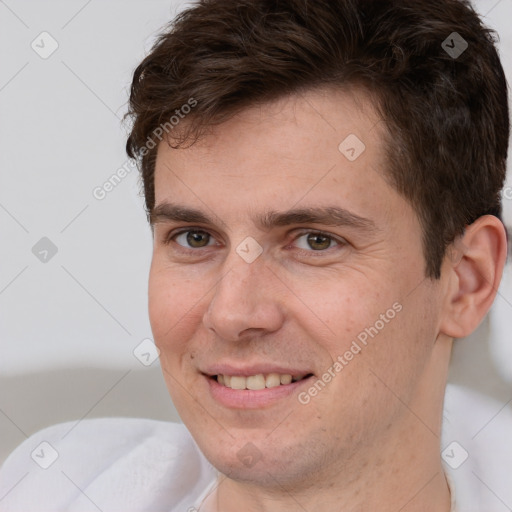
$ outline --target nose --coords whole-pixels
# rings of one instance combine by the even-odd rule
[[[278,330],[284,322],[284,314],[282,288],[278,286],[280,282],[275,275],[265,264],[262,257],[251,263],[247,263],[235,253],[229,259],[231,263],[226,265],[227,270],[215,287],[212,298],[203,317],[203,324],[220,338],[227,341],[239,341],[251,336],[261,336]]]

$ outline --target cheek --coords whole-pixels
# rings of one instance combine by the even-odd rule
[[[190,363],[195,354],[190,342],[202,321],[202,315],[198,301],[199,297],[197,291],[197,283],[193,283],[188,280],[180,279],[179,272],[158,271],[152,267],[149,278],[148,297],[149,318],[155,344],[160,349],[160,363],[170,396],[176,408],[181,411],[185,410],[190,407],[190,394],[182,391],[189,388],[191,375],[190,368]]]
[[[362,369],[373,383],[377,385],[376,392],[380,396],[380,400],[396,402],[395,393],[406,403],[412,395],[429,359],[436,336],[437,317],[435,307],[420,285],[413,293],[398,295],[389,299],[391,303],[383,300],[360,332],[366,344],[358,343],[362,348],[360,356]]]
[[[321,365],[324,371],[334,373],[332,392],[343,393],[349,388],[358,390],[359,398],[353,397],[356,402],[370,401],[372,396],[376,394],[376,386],[382,388],[382,384],[370,369],[391,386],[402,388],[413,378],[412,372],[419,370],[425,355],[420,340],[426,334],[418,331],[417,306],[414,301],[407,308],[403,303],[403,295],[399,281],[392,282],[357,273],[342,279],[325,280],[318,287],[302,286],[295,289],[303,304],[310,306],[311,310],[306,314],[295,315],[311,342],[316,342],[319,355],[323,354]],[[381,388],[380,401],[388,396],[385,390]]]
[[[352,340],[366,328],[371,325],[393,304],[392,295],[388,286],[378,286],[378,282],[360,274],[352,276],[346,276],[333,275],[332,279],[324,278],[315,282],[294,282],[295,297],[298,298],[294,316],[313,337],[319,337],[320,333],[326,333],[322,337],[331,355],[338,355],[349,347]]]
[[[198,291],[198,283],[191,280],[180,278],[179,272],[161,271],[152,266],[149,278],[148,295],[148,306],[150,322],[155,342],[162,352],[172,345],[175,349],[184,344],[190,331],[194,329],[194,325],[200,318],[198,299],[204,294]]]

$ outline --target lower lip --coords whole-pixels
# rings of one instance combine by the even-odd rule
[[[206,376],[205,377],[208,382],[211,395],[218,402],[226,407],[241,409],[256,409],[271,405],[293,394],[300,387],[305,385],[312,378],[311,376],[295,382],[285,385],[280,385],[275,387],[258,390],[238,390],[232,389],[218,383],[216,379]]]

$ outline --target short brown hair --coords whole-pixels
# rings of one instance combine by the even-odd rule
[[[188,140],[194,142],[211,126],[220,123],[249,106],[325,85],[362,87],[371,93],[387,128],[386,152],[388,160],[386,174],[392,185],[416,210],[423,232],[423,247],[426,263],[425,275],[439,279],[441,265],[448,245],[480,216],[488,214],[501,218],[501,190],[505,181],[509,131],[509,122],[506,79],[495,45],[495,34],[484,26],[468,1],[462,0],[313,0],[203,0],[180,14],[158,38],[150,53],[134,71],[128,115],[134,122],[126,147],[129,157],[139,158],[148,216],[154,207],[154,172],[157,147],[148,145],[157,130],[185,105],[195,104],[180,132],[181,137],[175,147]]]

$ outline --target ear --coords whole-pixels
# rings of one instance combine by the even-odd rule
[[[443,314],[440,327],[440,331],[452,338],[460,338],[468,336],[477,328],[489,310],[495,298],[501,279],[507,255],[507,234],[503,224],[496,216],[486,215],[477,219],[474,223],[467,227],[463,236],[458,238],[448,249],[443,266],[446,274],[440,278],[446,280],[446,289]]]

